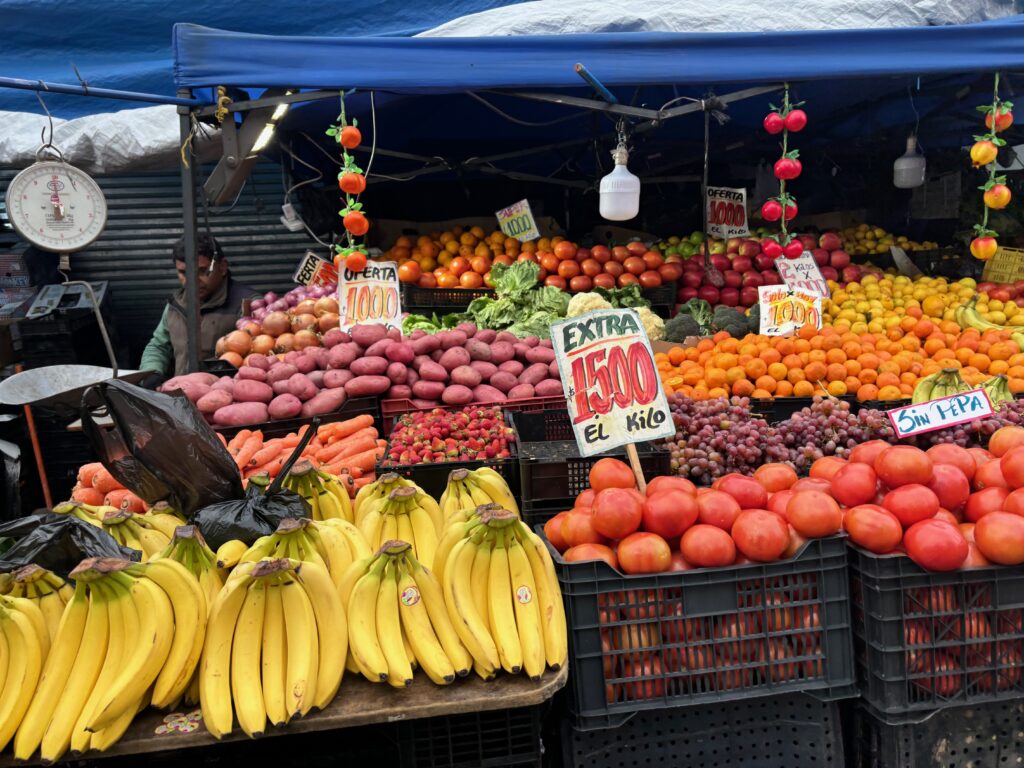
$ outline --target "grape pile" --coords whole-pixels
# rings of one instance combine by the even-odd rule
[[[763,419],[755,418],[751,413],[749,399],[736,397],[727,399],[694,400],[678,394],[669,397],[670,406],[677,434],[664,442],[671,453],[671,466],[674,473],[690,479],[698,485],[710,485],[716,478],[731,472],[750,474],[766,460],[765,446],[774,440],[773,430]]]

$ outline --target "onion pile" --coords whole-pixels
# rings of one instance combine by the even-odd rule
[[[219,339],[215,348],[215,355],[237,367],[243,366],[250,355],[282,354],[322,345],[322,336],[340,325],[336,284],[313,287],[299,286],[280,297],[274,292],[268,292],[261,298],[251,302],[251,314],[240,318],[236,324],[236,330]]]

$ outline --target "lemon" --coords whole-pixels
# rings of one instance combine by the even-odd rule
[[[1005,324],[1007,321],[1007,315],[1001,311],[997,310],[995,311],[991,311],[986,315],[987,319],[994,323],[1001,324]]]
[[[1017,312],[1014,316],[1009,318],[1008,323],[1011,326],[1015,326],[1017,327],[1024,326],[1024,313]]]

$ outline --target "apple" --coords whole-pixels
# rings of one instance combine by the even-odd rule
[[[726,241],[726,253],[737,253],[742,242],[742,238],[731,238]]]
[[[849,254],[843,250],[839,249],[830,251],[829,262],[832,267],[841,270],[850,265],[851,261]]]
[[[754,259],[754,264],[758,270],[769,270],[774,266],[775,259],[763,253],[759,253]]]
[[[679,289],[677,295],[679,302],[685,302],[697,297],[698,292],[697,288],[686,286]]]
[[[842,240],[838,234],[831,232],[826,232],[820,236],[818,243],[819,247],[831,252],[842,248]]]
[[[764,285],[772,285],[781,284],[781,279],[778,274],[778,273],[773,270],[762,270],[761,273]]]
[[[761,250],[759,243],[755,240],[749,239],[743,239],[740,244],[738,251],[738,254],[745,257],[752,258],[756,256]]]
[[[805,235],[798,235],[797,238],[803,245],[805,250],[811,250],[816,248],[818,244],[816,238],[812,235]]]
[[[836,269],[830,266],[821,266],[820,269],[823,278],[827,280],[838,281],[839,275]]]
[[[738,272],[743,273],[750,271],[753,265],[751,258],[747,256],[737,255],[732,259],[732,269]]]
[[[739,303],[740,291],[734,287],[725,287],[720,290],[719,302],[724,305],[734,307]]]
[[[1020,307],[1024,307],[1024,297],[1022,297],[1014,300],[1016,304]]]
[[[715,254],[710,257],[710,262],[715,268],[721,272],[724,272],[731,269],[731,262],[727,257],[721,254]]]
[[[764,278],[759,272],[751,271],[743,275],[742,287],[756,287],[764,284]]]
[[[710,246],[710,253],[713,255],[720,255],[726,253],[726,246],[724,242],[720,241],[713,241]]]
[[[996,288],[996,284],[991,282],[982,282],[977,284],[976,289],[976,293],[988,293],[992,290]]]
[[[988,292],[989,298],[993,300],[997,300],[1001,302],[1008,302],[1011,298],[1009,291],[1002,287],[998,287]]]
[[[699,288],[703,282],[703,273],[691,270],[686,272],[685,269],[681,278],[681,283],[685,286],[695,288]]]
[[[740,292],[740,303],[748,306],[752,306],[758,302],[758,292],[757,287],[750,285],[742,288]]]
[[[683,262],[683,269],[684,273],[689,272],[703,273],[703,259],[692,258]]]
[[[736,288],[742,285],[742,275],[740,272],[733,270],[725,270],[724,275],[725,285],[729,287]]]
[[[697,297],[708,302],[710,305],[716,305],[719,301],[720,294],[718,289],[712,285],[702,285],[697,292]]]
[[[851,265],[842,269],[841,275],[843,283],[856,282],[860,282],[862,275],[861,269],[856,265]]]
[[[827,250],[820,248],[813,248],[811,252],[815,262],[820,267],[825,266],[829,264],[829,253]]]

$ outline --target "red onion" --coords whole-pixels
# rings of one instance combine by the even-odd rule
[[[265,299],[254,299],[250,304],[251,309],[255,310],[263,308],[266,306],[267,302]]]
[[[266,308],[271,312],[279,312],[287,310],[290,306],[285,299],[277,299]]]
[[[279,297],[275,292],[269,291],[264,295],[264,299],[268,304],[277,301]]]
[[[260,308],[252,311],[252,315],[254,319],[258,321],[262,321],[269,312],[267,308]]]
[[[236,321],[236,330],[243,330],[245,325],[254,322],[255,318],[250,316],[243,316]]]

